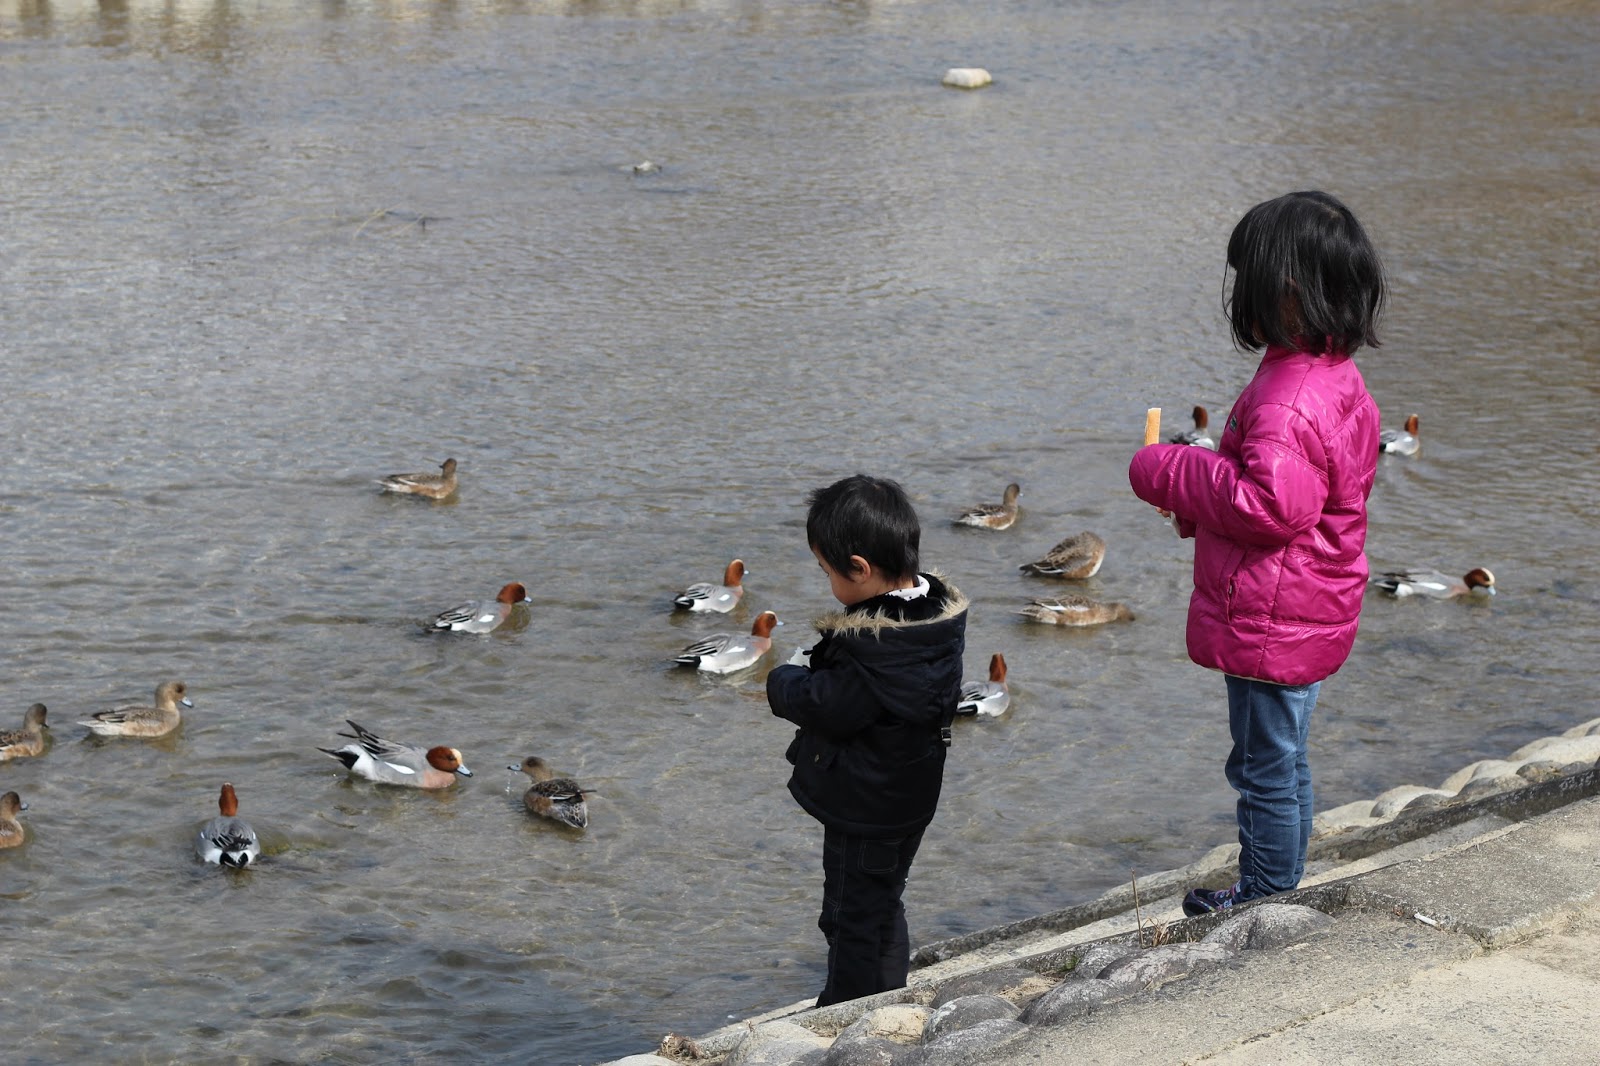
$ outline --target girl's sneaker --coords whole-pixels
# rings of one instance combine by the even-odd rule
[[[1189,890],[1183,901],[1182,907],[1186,916],[1193,917],[1229,908],[1237,902],[1239,884],[1235,884],[1226,888],[1218,890],[1198,888]]]

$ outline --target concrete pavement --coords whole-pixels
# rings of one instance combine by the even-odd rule
[[[1502,825],[1412,859],[1366,872],[1329,871],[1318,884],[1289,895],[1333,915],[1333,926],[1306,942],[1276,951],[1246,952],[1237,963],[1177,980],[1062,1026],[1035,1028],[971,1061],[990,1066],[1091,1066],[1095,1064],[1215,1064],[1219,1066],[1322,1066],[1341,1063],[1403,1063],[1412,1066],[1457,1066],[1461,1063],[1595,1064],[1600,1061],[1600,799],[1590,798],[1530,820]]]

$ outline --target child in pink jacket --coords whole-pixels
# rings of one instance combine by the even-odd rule
[[[1233,747],[1226,764],[1227,779],[1239,794],[1240,875],[1236,884],[1222,890],[1190,889],[1183,904],[1191,916],[1294,888],[1302,876],[1312,823],[1313,793],[1307,757],[1308,726],[1322,680],[1341,667],[1353,646],[1368,569],[1363,549],[1378,452],[1379,413],[1351,356],[1363,345],[1378,346],[1375,325],[1386,296],[1380,259],[1358,221],[1340,201],[1323,192],[1296,192],[1254,206],[1234,228],[1226,256],[1234,278],[1227,304],[1235,345],[1266,354],[1226,420],[1217,451],[1171,444],[1151,444],[1134,455],[1130,482],[1139,498],[1172,513],[1181,536],[1195,537],[1194,584],[1187,624],[1187,650],[1196,663],[1225,673]]]

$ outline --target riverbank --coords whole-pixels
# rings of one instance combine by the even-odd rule
[[[817,1010],[801,1003],[650,1054],[620,1059],[616,1066],[701,1062],[737,1066],[1047,1066],[1129,1062],[1322,1063],[1344,1061],[1457,1062],[1469,1051],[1479,1060],[1594,1061],[1600,1006],[1600,818],[1600,767],[1539,756],[1583,754],[1600,731],[1599,720],[1451,775],[1457,791],[1398,788],[1359,810],[1339,809],[1348,824],[1325,827],[1312,846],[1307,878],[1300,889],[1226,914],[1184,919],[1178,901],[1191,883],[1224,884],[1235,875],[1236,848],[1220,848],[1191,866],[1150,877],[1076,907],[922,948],[907,989]]]

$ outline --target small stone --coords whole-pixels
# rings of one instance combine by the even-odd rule
[[[680,1066],[680,1063],[653,1053],[633,1055],[609,1062],[606,1066]]]
[[[794,1066],[795,1060],[813,1050],[829,1048],[833,1042],[797,1024],[780,1020],[766,1023],[753,1028],[737,1043],[724,1061],[722,1066]]]
[[[1214,929],[1204,937],[1201,943],[1219,945],[1234,951],[1280,948],[1300,941],[1333,924],[1333,919],[1328,915],[1309,907],[1295,904],[1262,904],[1248,909]]]
[[[1007,1020],[991,1020],[947,1035],[931,1043],[915,1049],[897,1062],[894,1066],[972,1066],[983,1061],[987,1054],[1009,1042],[1027,1031],[1027,1027],[1020,1022]]]
[[[905,1045],[917,1043],[921,1038],[931,1012],[929,1008],[914,1004],[896,1004],[875,1009],[864,1014],[838,1035],[837,1042],[845,1042],[872,1037],[879,1037]]]
[[[1525,787],[1528,783],[1513,770],[1512,772],[1498,776],[1477,778],[1468,782],[1457,794],[1459,799],[1466,801]]]
[[[1372,816],[1373,802],[1368,800],[1349,803],[1321,812],[1314,819],[1317,831],[1326,831],[1366,824]]]
[[[930,1005],[936,1009],[953,1000],[967,996],[988,994],[997,995],[1019,988],[1039,976],[1033,971],[1021,967],[1008,966],[964,975],[949,980],[941,986]]]
[[[1444,806],[1458,799],[1457,794],[1439,791],[1440,792],[1430,791],[1417,796],[1404,806],[1402,813],[1410,813],[1433,809]]]
[[[830,1050],[819,1058],[819,1066],[894,1066],[897,1061],[907,1050],[906,1046],[881,1037],[867,1036],[849,1041],[844,1040],[841,1035]]]
[[[1016,1020],[1020,1013],[1019,1008],[1009,1000],[997,995],[976,995],[955,999],[938,1008],[929,1018],[922,1037],[923,1043],[930,1043],[947,1034],[971,1028],[983,1022],[998,1020]]]
[[[1592,767],[1600,756],[1600,736],[1584,736],[1575,738],[1557,737],[1544,738],[1524,746],[1512,754],[1511,761],[1553,763],[1563,767],[1570,766],[1575,769]]]
[[[1114,984],[1144,988],[1185,975],[1197,969],[1228,962],[1238,953],[1221,945],[1203,944],[1174,944],[1158,946],[1135,954],[1111,964],[1104,969],[1098,979]]]
[[[1098,977],[1106,967],[1139,951],[1139,947],[1135,944],[1127,942],[1116,942],[1100,941],[1090,945],[1078,958],[1068,979],[1088,979]]]
[[[1472,780],[1485,778],[1492,778],[1514,774],[1517,768],[1517,764],[1502,760],[1481,760],[1471,764],[1447,778],[1441,785],[1441,789],[1450,792],[1458,792]]]
[[[1453,791],[1448,789],[1440,790],[1413,785],[1403,785],[1389,790],[1380,795],[1373,805],[1372,816],[1388,820],[1399,814],[1411,802],[1421,795],[1434,794],[1454,795]]]
[[[975,89],[990,85],[993,80],[989,72],[982,68],[950,68],[945,74],[942,81],[945,86],[966,89]]]
[[[1115,984],[1107,980],[1095,979],[1065,982],[1036,999],[1021,1015],[1020,1021],[1028,1025],[1041,1026],[1057,1025],[1077,1019],[1102,1004],[1130,996],[1138,990],[1131,986]]]

